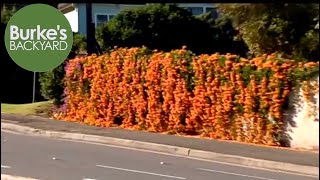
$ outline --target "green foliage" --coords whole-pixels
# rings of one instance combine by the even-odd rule
[[[1,22],[3,23],[7,23],[15,12],[17,11],[15,6],[14,5],[11,9],[7,8],[4,4],[1,8]]]
[[[156,49],[166,51],[170,51],[173,49],[179,49],[183,46],[187,46],[191,51],[197,54],[206,53],[222,52],[220,53],[232,52],[238,54],[245,54],[247,50],[246,47],[240,47],[234,50],[234,37],[236,32],[233,28],[230,22],[226,21],[217,24],[215,20],[209,18],[209,14],[198,17],[194,16],[188,11],[175,5],[155,4],[139,8],[126,10],[122,11],[109,22],[99,27],[96,34],[98,40],[104,49],[110,49],[115,46],[122,47],[138,47],[145,46],[151,49]]]
[[[53,100],[55,105],[59,105],[62,104],[62,96],[64,88],[63,80],[64,76],[64,67],[65,63],[61,64],[63,65],[60,65],[56,68],[48,72],[40,73],[39,82],[40,80],[41,89],[41,93],[44,98],[48,99]]]
[[[74,34],[74,38],[73,45],[72,49],[67,59],[60,65],[56,68],[50,71],[42,73],[41,72],[39,78],[41,89],[41,93],[43,97],[49,100],[53,100],[55,105],[61,105],[62,103],[64,87],[64,80],[65,70],[64,68],[68,60],[74,58],[79,51],[87,49],[86,48],[86,46],[85,37],[77,34]]]
[[[269,54],[276,52],[283,55],[290,56],[290,58],[299,59],[306,59],[318,61],[319,55],[319,29],[317,28],[319,20],[319,4],[290,4],[282,3],[280,4],[221,4],[219,7],[225,15],[232,19],[234,25],[240,32],[242,37],[248,46],[250,50],[254,55],[258,56],[265,53]]]
[[[76,34],[74,35],[73,44],[73,48],[76,48],[74,49],[78,54],[81,51],[86,51],[87,49],[87,45],[86,41],[87,41],[85,36],[80,34]]]
[[[289,74],[289,78],[292,79],[292,82],[294,86],[301,85],[302,82],[305,81],[309,80],[313,78],[314,78],[319,75],[319,66],[315,66],[317,67],[307,68],[302,68],[304,69],[296,68],[292,69],[292,70]]]

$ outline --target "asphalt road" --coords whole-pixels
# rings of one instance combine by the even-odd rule
[[[315,177],[251,168],[228,164],[206,161],[150,152],[103,145],[53,139],[41,137],[21,135],[1,132],[1,173],[5,174],[36,178],[43,180],[136,180],[173,180],[178,179],[185,180],[289,180],[314,180],[319,178]]]

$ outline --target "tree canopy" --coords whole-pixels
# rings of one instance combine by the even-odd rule
[[[13,14],[17,11],[15,6],[11,7],[13,8],[9,8],[4,4],[2,4],[1,11],[1,22],[3,23],[7,23],[10,19]]]
[[[309,4],[307,3],[303,4],[279,3],[277,4],[219,4],[218,7],[227,17],[231,18],[234,26],[236,28],[240,31],[241,36],[248,46],[250,50],[254,55],[258,55],[266,53],[272,53],[276,52],[280,54],[296,58],[306,59],[318,61],[319,57],[319,4]]]
[[[209,15],[204,15],[200,17],[195,17],[188,11],[175,5],[161,4],[154,4],[135,9],[130,9],[122,11],[109,22],[101,26],[97,30],[97,38],[101,44],[106,48],[115,46],[122,47],[138,47],[145,46],[151,49],[155,49],[167,51],[174,49],[178,49],[185,45],[192,51],[197,54],[204,53],[213,53],[217,52],[224,53],[231,53],[244,54],[247,52],[247,48],[241,46],[241,43],[233,41],[236,32],[233,28],[231,22],[225,21],[214,21],[210,20]]]

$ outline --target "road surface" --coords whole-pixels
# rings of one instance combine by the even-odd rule
[[[158,153],[104,145],[54,139],[43,137],[13,134],[5,132],[1,132],[1,173],[5,174],[29,177],[44,180],[180,180],[279,180],[314,180],[320,178],[288,173],[249,168],[247,167],[215,162],[205,161]]]

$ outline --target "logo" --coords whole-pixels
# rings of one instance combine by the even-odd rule
[[[57,9],[51,6],[43,4],[33,4],[25,7],[16,12],[10,19],[5,30],[5,46],[12,60],[18,65],[24,69],[35,72],[45,72],[53,69],[60,65],[67,57],[71,51],[73,40],[73,33],[70,25],[64,14]]]

